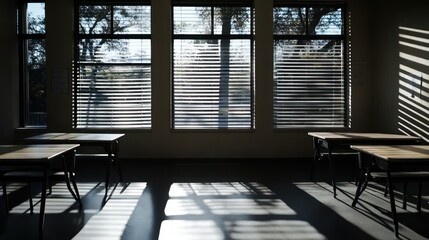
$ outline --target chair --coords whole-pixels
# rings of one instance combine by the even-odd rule
[[[408,198],[407,189],[408,183],[409,181],[416,182],[418,183],[418,187],[417,200],[416,208],[420,214],[421,212],[421,206],[422,190],[423,182],[428,181],[429,181],[429,172],[427,171],[408,172],[404,171],[405,172],[393,172],[392,171],[391,176],[394,181],[399,181],[403,182],[403,204],[402,208],[406,210],[407,202],[407,196]],[[382,172],[372,172],[370,175],[373,180],[383,179],[387,179],[386,173]],[[385,190],[384,195],[386,198],[388,190],[387,184]]]
[[[10,211],[7,190],[7,182],[25,182],[28,186],[28,195],[30,207],[30,213],[33,214],[34,212],[32,197],[32,182],[39,182],[42,180],[43,176],[42,172],[38,171],[33,168],[18,168],[12,169],[5,170],[1,176],[3,193],[6,211],[7,215]],[[52,192],[51,176],[48,183],[49,189],[48,195],[50,195]]]

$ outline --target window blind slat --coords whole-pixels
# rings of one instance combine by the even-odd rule
[[[345,120],[345,95],[343,42],[336,44],[328,50],[320,50],[327,42],[313,41],[303,45],[291,44],[291,41],[277,40],[275,44],[274,88],[273,94],[274,100],[274,127],[279,128],[302,127],[340,127],[344,126]]]
[[[147,128],[151,126],[151,97],[150,74],[150,68],[145,65],[119,66],[88,66],[84,64],[79,64],[79,77],[77,81],[77,100],[76,104],[77,108],[77,127],[84,128]]]
[[[151,9],[147,3],[141,5],[135,4],[129,5],[109,3],[95,4],[80,3],[78,16],[79,26],[79,37],[77,44],[76,71],[74,85],[74,125],[78,128],[151,128],[151,42],[150,38],[151,30]]]
[[[178,39],[174,41],[174,127],[177,129],[200,128],[251,128],[251,85],[250,40],[229,40],[229,51],[223,50],[221,41],[202,42],[198,43],[194,41]],[[221,62],[221,58],[227,56],[229,64],[222,66]]]

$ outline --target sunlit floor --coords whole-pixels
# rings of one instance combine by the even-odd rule
[[[78,205],[70,195],[63,182],[55,183],[46,205],[45,239],[141,239],[220,240],[229,239],[234,240],[297,239],[309,240],[330,239],[395,239],[392,230],[393,225],[388,198],[384,197],[384,186],[372,182],[363,194],[355,209],[350,206],[356,189],[353,181],[340,176],[338,197],[334,200],[331,186],[322,180],[328,180],[326,176],[320,176],[320,181],[312,182],[308,181],[308,169],[306,164],[299,163],[265,166],[258,164],[174,164],[148,165],[132,162],[124,163],[125,182],[111,186],[107,199],[104,198],[103,169],[93,163],[78,168],[78,186],[83,200],[83,209],[79,210]],[[17,183],[9,183],[8,190],[12,209],[9,215],[5,216],[3,198],[0,201],[0,239],[37,239],[40,194],[37,184],[32,189],[35,205],[35,214],[30,214],[27,197],[28,185]],[[402,196],[399,191],[396,202],[400,226],[399,230],[401,239],[429,239],[429,194],[425,188],[422,214],[417,213],[415,197],[410,195],[406,211],[402,207]],[[413,195],[416,189],[410,184],[409,193]]]

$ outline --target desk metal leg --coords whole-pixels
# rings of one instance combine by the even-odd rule
[[[392,184],[391,174],[389,169],[386,170],[386,171],[388,187],[389,189],[389,193],[392,216],[394,224],[394,233],[397,238],[399,236],[398,229],[398,222],[396,210],[395,203],[393,188],[393,182]]]
[[[2,180],[2,184],[3,196],[5,204],[6,212],[7,215],[9,212],[8,196],[7,194],[6,183],[4,180]]]
[[[118,153],[119,141],[116,140],[105,146],[105,150],[108,154],[107,166],[106,173],[106,178],[105,182],[106,182],[105,186],[106,194],[107,195],[110,182],[110,170],[112,166],[116,168],[119,177],[119,181],[122,182],[123,180],[122,173],[120,165],[118,161]]]
[[[361,153],[359,153],[359,160],[360,176],[358,185],[356,191],[354,199],[352,203],[352,208],[353,206],[354,208],[358,201],[360,196],[366,188],[369,180],[369,177],[371,169],[370,164],[369,166],[366,160],[365,162],[362,158]]]
[[[422,182],[421,179],[418,183],[418,194],[417,205],[417,209],[420,215],[421,211],[421,206],[422,190]]]
[[[403,184],[403,204],[402,208],[405,210],[406,210],[407,204],[407,181],[404,181]]]
[[[121,169],[118,158],[119,145],[119,141],[116,140],[114,143],[113,148],[113,155],[114,153],[113,159],[113,163],[116,168],[119,177],[119,181],[122,182],[123,182],[122,170]]]
[[[105,181],[105,195],[107,196],[108,191],[110,182],[110,170],[112,163],[112,154],[110,150],[109,149],[108,156],[107,165]]]
[[[365,191],[366,188],[368,183],[369,169],[365,172],[365,170],[362,170],[361,176],[361,180],[359,182],[358,186],[356,190],[355,197],[352,204],[352,208],[353,206],[354,208],[357,203],[361,194]]]
[[[44,167],[43,172],[42,188],[41,197],[40,213],[39,222],[39,238],[40,240],[43,239],[43,232],[45,216],[45,211],[46,195],[48,180],[48,170],[45,168]]]
[[[352,203],[352,207],[356,207],[355,206],[357,203],[361,193],[363,192],[363,188],[362,188],[365,176],[365,171],[362,169],[361,171],[360,178],[356,191],[354,199]]]
[[[336,182],[335,169],[334,162],[332,158],[332,148],[330,145],[328,148],[328,156],[330,168],[331,177],[333,190],[334,196],[335,199],[336,197]]]
[[[80,207],[82,207],[82,204],[79,193],[74,177],[74,173],[70,170],[68,169],[65,157],[63,157],[63,169],[65,176],[66,184],[69,191],[73,197],[79,204]],[[71,187],[70,182],[71,179],[73,185],[74,191],[73,190]]]

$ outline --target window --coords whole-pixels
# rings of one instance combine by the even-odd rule
[[[347,96],[345,76],[346,52],[344,26],[345,13],[343,5],[334,5],[309,6],[305,5],[276,5],[273,10],[274,34],[274,60],[273,119],[275,128],[287,128],[342,127],[346,126],[346,102]]]
[[[18,31],[20,46],[20,63],[21,85],[21,125],[25,127],[46,126],[46,64],[45,41],[45,2],[28,2],[24,1],[19,5],[18,12]]]
[[[77,7],[78,11],[76,22],[79,30],[76,39],[75,64],[73,94],[73,122],[75,128],[151,128],[151,26],[150,5],[141,1],[128,3],[121,1],[117,3],[101,3],[86,1],[79,3]]]
[[[254,85],[253,76],[253,8],[250,1],[230,1],[226,4],[220,4],[215,1],[201,2],[192,0],[192,4],[178,0],[173,0],[173,96],[172,101],[173,129],[254,129],[253,118]]]

